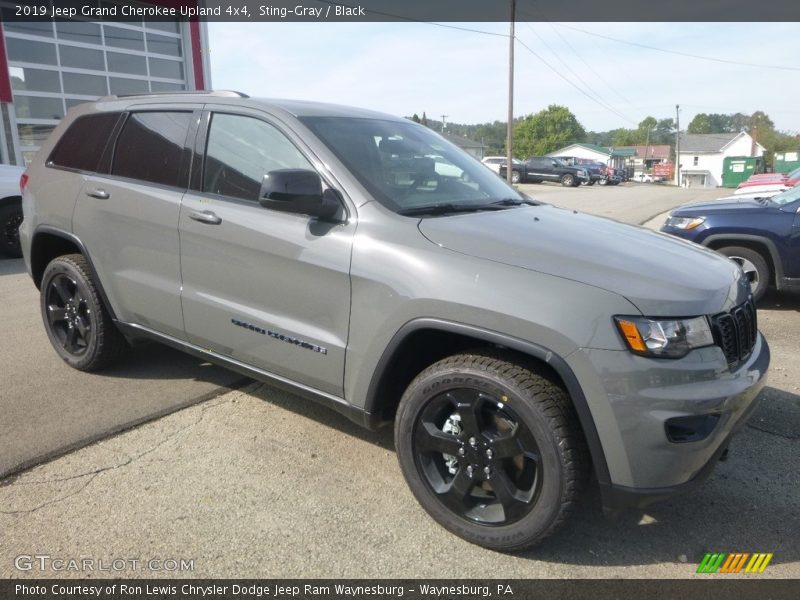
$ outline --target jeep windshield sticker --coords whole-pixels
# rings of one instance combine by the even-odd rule
[[[232,324],[257,333],[264,335],[292,344],[296,346],[323,354],[327,355],[327,348],[278,332],[263,328],[240,320],[235,318],[231,319]]]

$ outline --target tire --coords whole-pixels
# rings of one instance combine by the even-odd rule
[[[521,176],[519,172],[520,171],[512,171],[511,180],[512,183],[517,184],[521,181]]]
[[[742,268],[750,282],[753,297],[756,302],[763,298],[771,281],[771,270],[769,264],[762,254],[755,250],[745,247],[732,246],[720,248],[716,251],[730,258],[739,264]]]
[[[55,350],[68,365],[82,371],[95,371],[112,364],[126,352],[128,345],[124,337],[116,328],[98,293],[86,260],[81,254],[71,254],[58,257],[51,261],[46,268],[41,282],[40,304],[42,316],[48,337]]]
[[[587,182],[585,182],[585,185],[589,186],[593,186],[595,184],[595,180],[591,180]]]
[[[401,469],[411,490],[423,508],[444,528],[470,542],[495,550],[510,552],[519,551],[540,542],[555,531],[572,511],[587,475],[589,463],[585,442],[573,408],[565,391],[535,372],[498,355],[468,353],[451,356],[428,367],[411,382],[401,399],[395,423],[395,443]]]
[[[21,202],[11,202],[0,206],[0,252],[6,255],[17,258],[22,256],[19,235],[19,227],[23,219],[23,215]]]
[[[570,174],[564,174],[561,178],[560,183],[561,181],[562,186],[569,187],[571,187],[575,185],[576,180],[574,176]]]

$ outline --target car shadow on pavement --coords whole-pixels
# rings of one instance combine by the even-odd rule
[[[574,513],[560,530],[540,545],[517,556],[535,561],[594,566],[622,566],[685,562],[692,573],[706,552],[774,552],[773,564],[800,561],[800,518],[800,487],[798,483],[797,459],[800,434],[800,396],[772,388],[766,388],[760,405],[745,428],[734,437],[729,458],[717,465],[709,480],[695,490],[640,510],[626,510],[613,515],[603,514],[597,481],[590,482]],[[252,394],[259,399],[394,452],[392,427],[369,432],[331,409],[292,395],[275,394],[273,388],[264,385]]]
[[[763,298],[758,302],[757,309],[762,310],[791,311],[800,311],[800,292],[777,291],[773,289],[769,289]]]
[[[155,342],[142,342],[134,346],[123,360],[99,372],[99,376],[137,380],[182,379],[188,378],[223,386],[229,386],[236,382],[235,388],[253,380],[232,371],[186,353]]]
[[[11,258],[0,254],[0,276],[7,275],[21,274],[25,272],[25,265],[23,260],[18,258]]]

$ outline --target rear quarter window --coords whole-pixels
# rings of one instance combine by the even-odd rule
[[[83,171],[93,172],[97,170],[101,158],[111,137],[115,125],[120,117],[120,113],[99,113],[78,118],[69,127],[58,142],[48,158],[47,164]]]
[[[155,111],[151,112],[131,113],[123,127],[116,144],[111,174],[158,184],[177,187],[186,187],[185,172],[181,167],[188,154],[185,144],[192,117],[192,112]]]

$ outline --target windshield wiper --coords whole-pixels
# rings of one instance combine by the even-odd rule
[[[491,205],[502,206],[515,206],[526,205],[537,206],[542,204],[528,197],[523,197],[522,199],[514,198],[506,198],[495,201],[491,203]]]
[[[482,211],[504,210],[507,205],[494,203],[473,205],[467,204],[442,203],[408,208],[399,210],[398,214],[406,216],[425,215],[441,215],[455,213],[477,212]]]

